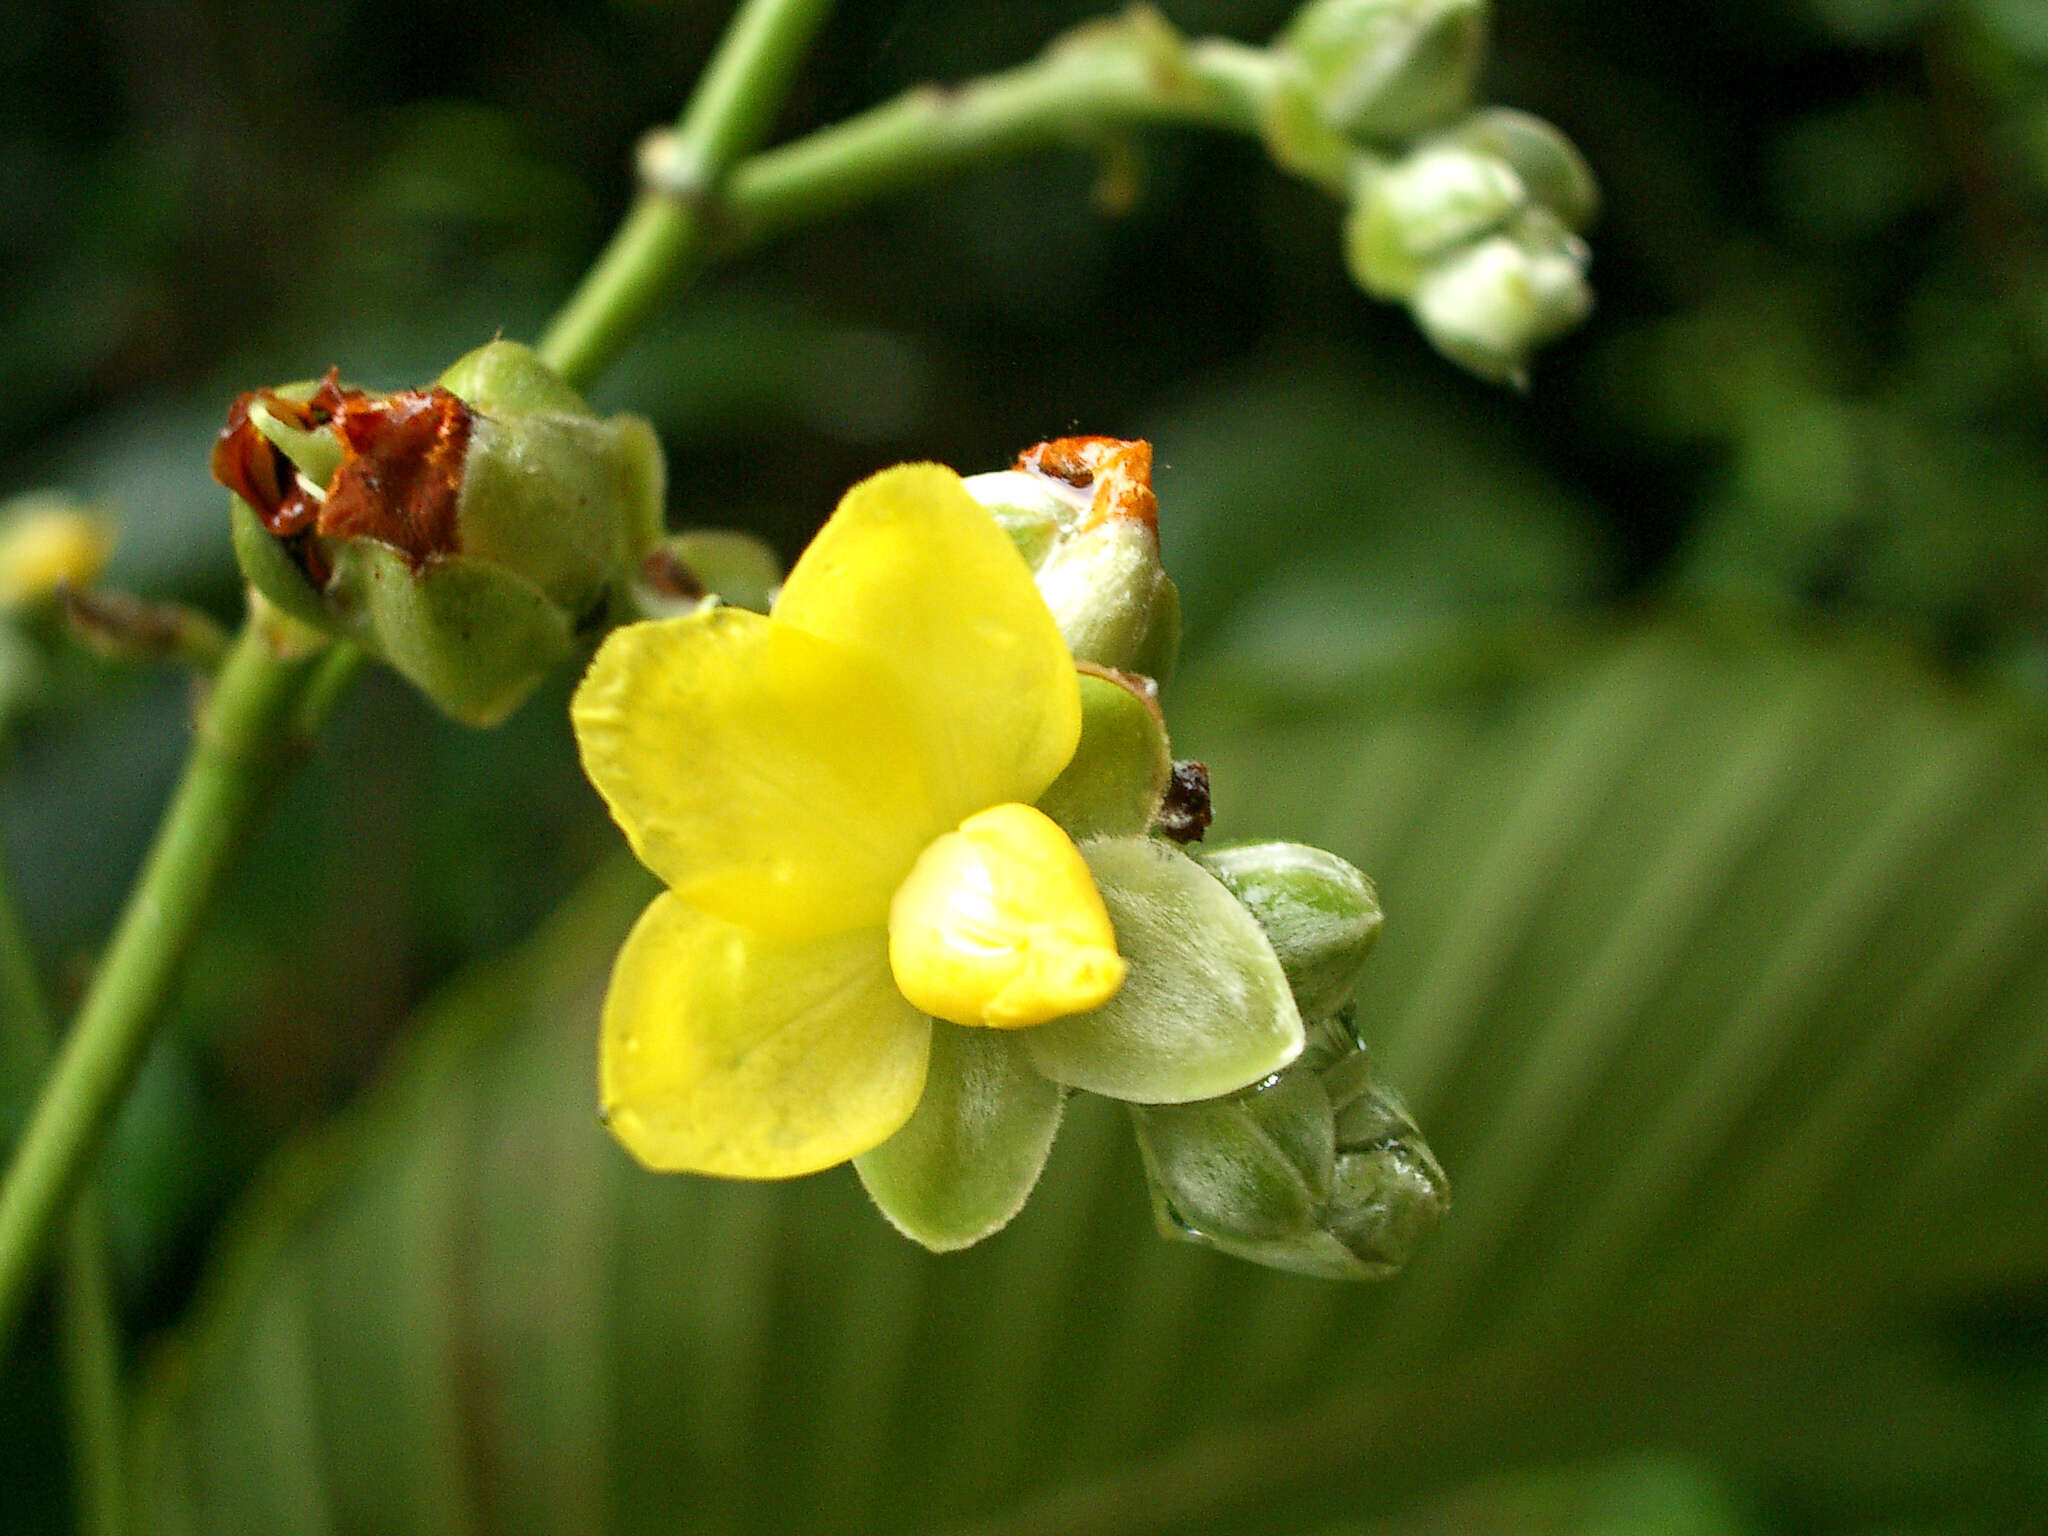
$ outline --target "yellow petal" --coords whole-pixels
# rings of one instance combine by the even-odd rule
[[[1040,811],[1009,803],[977,814],[927,848],[895,896],[889,921],[889,955],[897,984],[910,1002],[930,1015],[964,1025],[1023,1027],[1098,1008],[1118,992],[1126,972],[1112,925],[1087,865],[1068,836]]]
[[[975,503],[952,471],[933,465],[906,465],[877,474],[853,488],[792,571],[774,608],[776,618],[861,651],[892,675],[904,698],[941,827],[994,804],[1035,801],[1072,757],[1080,731],[1079,695],[1071,657],[1023,559],[988,512]]]
[[[611,1130],[649,1168],[743,1178],[787,1178],[829,1167],[878,1145],[908,1121],[925,1084],[931,1024],[899,994],[888,972],[884,935],[878,928],[792,942],[774,941],[696,910],[665,892],[641,916],[617,959],[603,1013],[599,1092]]]
[[[704,911],[775,936],[790,938],[884,924],[892,893],[929,838],[946,824],[933,817],[901,707],[873,668],[845,649],[744,610],[719,608],[677,619],[619,628],[602,645],[571,706],[584,766],[641,859],[679,895]]]

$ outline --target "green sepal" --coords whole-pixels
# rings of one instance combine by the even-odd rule
[[[440,382],[475,412],[457,511],[462,556],[489,562],[517,573],[578,616],[593,609],[612,585],[627,578],[662,536],[665,470],[657,439],[644,419],[624,415],[599,420],[573,390],[528,347],[501,339],[471,351],[445,371]]]
[[[707,592],[727,605],[767,613],[785,577],[781,562],[771,545],[754,535],[737,530],[701,528],[671,536],[663,543]]]
[[[964,1028],[935,1020],[925,1090],[910,1120],[889,1140],[852,1160],[863,1185],[888,1220],[905,1235],[935,1253],[965,1248],[1003,1228],[1025,1203],[1045,1163],[1061,1119],[1065,1092],[1035,1071],[1018,1035],[1009,1031]]]
[[[1268,1081],[1224,1098],[1197,1104],[1133,1108],[1133,1119],[1159,1229],[1164,1235],[1203,1244],[1267,1266],[1331,1279],[1381,1279],[1402,1268],[1448,1207],[1448,1181],[1397,1096],[1374,1081],[1367,1051],[1346,1016],[1321,1022],[1298,1062]]]
[[[611,585],[628,576],[661,536],[662,461],[651,428],[638,418],[623,416],[607,421],[553,414],[500,419],[479,412],[474,421],[457,513],[463,558],[484,561],[520,575],[574,615],[596,608]]]
[[[1335,1157],[1332,1109],[1323,1086],[1313,1073],[1291,1071],[1229,1098],[1180,1105],[1130,1106],[1147,1177],[1173,1214],[1175,1225],[1209,1237],[1227,1236],[1248,1242],[1286,1238],[1314,1226],[1329,1195]]]
[[[1314,0],[1300,9],[1277,42],[1278,51],[1300,63],[1326,123],[1355,139],[1384,141],[1408,138],[1455,114],[1469,101],[1487,41],[1487,0]]]
[[[336,546],[334,575],[325,595],[328,628],[339,627],[417,687],[448,715],[471,726],[489,726],[506,718],[553,667],[574,655],[578,648],[568,615],[535,585],[503,569],[463,557],[435,560],[415,571],[402,552],[372,539]],[[475,634],[491,637],[488,646],[462,643]]]
[[[1157,704],[1157,688],[1145,677],[1083,666],[1079,675],[1083,730],[1074,757],[1036,804],[1076,840],[1096,836],[1138,836],[1152,827],[1170,781],[1172,762],[1164,720]]]
[[[1585,157],[1561,130],[1538,116],[1506,107],[1488,107],[1470,115],[1431,141],[1438,144],[1456,144],[1499,159],[1512,168],[1533,202],[1550,210],[1569,230],[1582,231],[1592,223],[1599,209],[1598,183]]]
[[[1433,1229],[1449,1207],[1448,1179],[1397,1095],[1375,1082],[1363,1095],[1339,1110],[1336,1119],[1336,1155],[1325,1221],[1331,1236],[1373,1277],[1389,1275],[1404,1267],[1423,1238]]]
[[[1259,922],[1286,973],[1303,1018],[1319,1019],[1332,1015],[1349,1002],[1362,969],[1383,925],[1383,915],[1370,879],[1348,862],[1323,850],[1295,843],[1262,842],[1192,848],[1189,853],[1243,902]]]
[[[320,595],[289,556],[283,543],[268,533],[254,509],[238,497],[230,497],[231,543],[239,566],[246,580],[274,605],[297,620],[333,635],[342,629]]]
[[[477,411],[499,416],[551,414],[594,418],[594,414],[582,396],[528,346],[500,338],[473,349],[445,368],[438,382]]]
[[[1177,848],[1157,838],[1095,838],[1079,845],[1108,909],[1129,972],[1120,991],[1104,1007],[1022,1031],[1036,1068],[1052,1081],[1137,1103],[1173,1103],[1218,1097],[1254,1083],[1293,1062],[1305,1043],[1302,1022],[1278,959],[1257,922],[1227,889]]]

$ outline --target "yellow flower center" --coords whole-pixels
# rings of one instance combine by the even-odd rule
[[[961,1025],[1012,1028],[1039,1024],[1099,1007],[1116,994],[1128,968],[1117,952],[1115,932],[1086,863],[1066,833],[1040,811],[1012,802],[977,813],[929,844],[893,896],[889,919],[889,954],[897,985],[908,1002],[925,1013]]]

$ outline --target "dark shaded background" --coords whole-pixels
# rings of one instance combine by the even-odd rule
[[[793,552],[848,482],[904,457],[995,468],[1026,443],[1075,430],[1154,438],[1167,548],[1189,595],[1191,669],[1225,652],[1278,697],[1295,674],[1367,669],[1472,611],[1559,614],[1700,600],[1878,628],[2031,709],[2048,681],[2048,9],[2030,0],[1502,0],[1483,95],[1551,117],[1583,147],[1604,184],[1591,325],[1541,358],[1526,398],[1464,378],[1344,276],[1335,206],[1274,170],[1254,143],[1166,131],[1138,136],[1136,201],[1106,213],[1090,159],[1054,155],[931,189],[791,238],[677,300],[595,394],[653,418],[669,452],[672,521],[751,526]],[[0,496],[54,485],[107,505],[124,525],[112,581],[232,614],[239,599],[205,447],[228,399],[244,387],[339,367],[365,384],[413,384],[491,333],[532,338],[620,212],[635,137],[674,112],[726,9],[686,0],[525,7],[117,3],[12,7],[0,39]],[[204,945],[109,1162],[127,1320],[140,1341],[181,1314],[217,1219],[266,1150],[350,1100],[413,1004],[462,963],[513,944],[612,840],[574,766],[557,687],[496,733],[459,732],[380,675],[361,688],[279,810]],[[14,745],[0,827],[48,972],[72,995],[118,903],[181,756],[186,683],[167,674],[71,662]],[[784,115],[792,135],[928,81],[1016,63],[1095,7],[1016,0],[886,0],[842,5]],[[62,1496],[50,1363],[39,1345],[0,1408],[0,1526],[34,1530]],[[1956,1326],[2018,1372],[2043,1359],[2040,1297],[1992,1297]],[[1163,9],[1184,30],[1262,39],[1287,5],[1172,0]]]

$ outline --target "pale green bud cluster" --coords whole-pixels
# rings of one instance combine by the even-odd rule
[[[1382,922],[1371,884],[1350,864],[1321,850],[1288,843],[1257,843],[1196,853],[1259,923],[1281,964],[1308,1031],[1308,1043],[1298,1060],[1250,1089],[1195,1103],[1133,1106],[1132,1113],[1161,1231],[1272,1266],[1332,1278],[1376,1279],[1397,1271],[1448,1206],[1448,1182],[1406,1110],[1372,1075],[1369,1055],[1354,1026],[1353,989]]]
[[[1436,349],[1484,379],[1522,386],[1534,351],[1580,324],[1590,312],[1589,251],[1580,235],[1594,214],[1598,195],[1584,159],[1559,131],[1533,116],[1505,109],[1473,109],[1473,89],[1488,39],[1488,0],[1310,0],[1276,41],[1272,53],[1281,68],[1262,126],[1278,161],[1349,199],[1345,255],[1355,279],[1373,296],[1403,303]]]
[[[1481,377],[1522,385],[1534,351],[1580,324],[1593,307],[1586,271],[1591,254],[1578,233],[1597,211],[1597,190],[1583,159],[1564,136],[1542,120],[1505,109],[1489,109],[1419,144],[1392,164],[1362,158],[1355,166],[1346,235],[1346,258],[1356,280],[1377,297],[1404,302],[1436,349]]]

